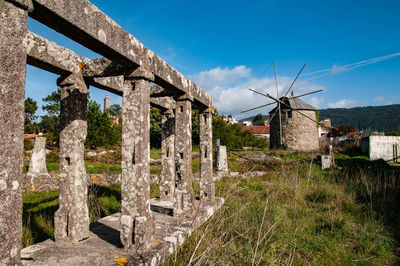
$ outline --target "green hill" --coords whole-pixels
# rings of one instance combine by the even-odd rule
[[[392,131],[400,129],[400,104],[392,104],[394,105],[378,106],[357,107],[353,108],[335,108],[321,109],[319,118],[321,120],[325,118],[330,118],[332,122],[332,126],[349,125],[353,125],[359,129],[359,130],[371,128],[373,130],[381,131],[385,132]]]

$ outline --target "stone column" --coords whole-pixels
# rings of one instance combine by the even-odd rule
[[[24,111],[25,80],[26,64],[26,49],[24,45],[24,41],[27,31],[27,5],[22,5],[17,6],[3,0],[0,1],[0,84],[0,189],[0,265],[10,265],[19,264],[22,232],[22,194],[23,182],[22,169],[23,157]]]
[[[138,251],[143,251],[153,242],[155,229],[154,218],[150,210],[150,169],[149,165],[150,149],[150,81],[154,80],[154,75],[149,71],[143,68],[139,68],[125,76],[125,83],[123,91],[122,124],[122,157],[121,166],[122,170],[121,183],[121,194],[122,198],[121,205],[121,241],[125,248],[133,248]]]
[[[179,98],[176,102],[175,123],[175,180],[174,203],[174,214],[185,216],[192,216],[194,209],[195,200],[192,185],[192,125],[191,118],[192,114],[191,107],[191,98],[187,96]]]
[[[175,181],[175,152],[174,154],[175,146],[175,119],[174,114],[172,109],[168,109],[162,113],[162,129],[161,136],[162,158],[162,167],[161,178],[159,187],[160,193],[160,200],[173,201],[174,197]]]
[[[65,241],[75,243],[88,237],[89,235],[89,219],[87,201],[87,185],[86,172],[84,162],[84,144],[87,134],[87,88],[84,82],[82,74],[75,73],[58,79],[58,84],[61,88],[60,109],[60,178],[59,201],[59,209],[56,211],[54,219],[55,229],[54,235],[56,241]]]
[[[199,113],[200,127],[200,200],[204,200],[209,201],[214,200],[215,193],[215,189],[213,179],[213,171],[212,148],[212,114],[209,108]]]

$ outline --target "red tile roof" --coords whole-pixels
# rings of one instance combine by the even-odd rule
[[[25,135],[24,138],[25,139],[35,138],[39,136],[38,134],[33,134],[31,135]]]
[[[254,134],[270,134],[270,127],[268,126],[245,126],[244,129],[249,130]]]

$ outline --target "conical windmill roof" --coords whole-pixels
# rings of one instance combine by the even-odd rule
[[[293,98],[294,94],[292,93],[291,97],[281,97],[280,100],[284,102],[293,109],[296,110],[309,110],[316,111],[316,108],[300,99],[301,98]],[[281,105],[281,108],[284,109],[290,109],[286,106],[284,105]],[[277,107],[276,107],[270,111],[270,113],[274,113]]]

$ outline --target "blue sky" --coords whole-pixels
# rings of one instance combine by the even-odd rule
[[[214,103],[220,113],[235,115],[239,118],[259,113],[267,113],[269,109],[263,109],[243,115],[239,112],[247,108],[268,103],[268,99],[256,95],[247,89],[252,88],[276,95],[273,71],[272,60],[276,61],[280,94],[287,88],[303,64],[308,64],[293,89],[298,94],[322,88],[324,92],[310,96],[304,99],[318,108],[337,107],[348,107],[400,103],[400,21],[399,17],[400,1],[394,0],[371,1],[367,0],[341,1],[277,1],[273,0],[255,1],[186,1],[176,0],[154,1],[107,1],[93,0],[92,3],[179,71],[193,80],[213,97]],[[28,65],[26,96],[34,98],[41,105],[41,99],[56,87],[56,76]],[[100,56],[83,47],[31,19],[28,25],[30,30],[74,51],[83,56],[94,58]],[[106,92],[90,87],[92,99],[102,104]],[[364,65],[342,66],[384,56],[388,56],[380,60],[373,60]],[[111,103],[121,103],[121,97],[110,95]],[[306,74],[326,69],[324,73]]]

